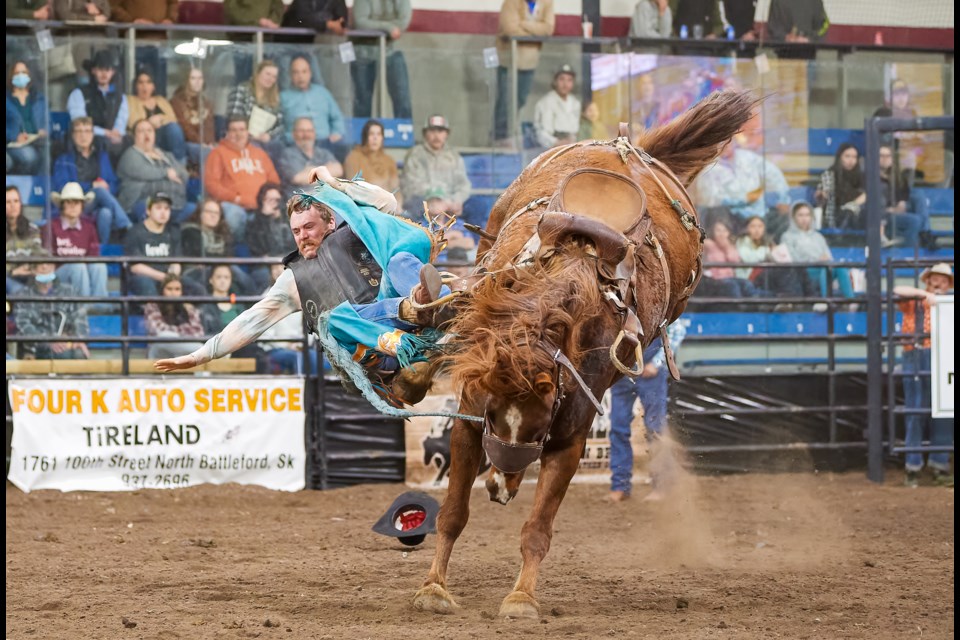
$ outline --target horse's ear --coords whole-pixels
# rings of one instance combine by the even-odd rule
[[[535,375],[534,386],[537,394],[542,397],[549,395],[556,389],[550,374],[543,372],[541,372]]]

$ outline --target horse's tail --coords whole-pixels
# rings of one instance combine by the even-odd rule
[[[725,145],[751,119],[753,107],[759,101],[747,91],[721,91],[710,95],[670,122],[662,126],[645,131],[638,140],[638,146],[669,167],[684,185],[689,185],[698,173],[717,158]]]

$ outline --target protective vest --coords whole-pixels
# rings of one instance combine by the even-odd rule
[[[113,129],[121,104],[123,97],[118,91],[114,90],[105,95],[101,92],[95,82],[91,80],[91,83],[81,88],[81,94],[84,99],[86,114],[93,119],[93,125],[109,130]]]

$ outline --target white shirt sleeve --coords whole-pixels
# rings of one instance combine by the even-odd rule
[[[263,299],[231,321],[224,329],[191,355],[195,357],[198,365],[230,354],[251,343],[270,327],[289,315],[301,310],[301,303],[293,274],[290,269],[285,269]]]
[[[388,191],[374,184],[364,181],[337,180],[338,185],[331,185],[344,193],[357,203],[372,206],[383,212],[392,214],[397,213],[398,205],[395,196]]]

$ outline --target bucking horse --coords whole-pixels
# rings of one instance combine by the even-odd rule
[[[704,231],[686,189],[695,176],[717,158],[724,147],[749,119],[756,101],[746,92],[720,92],[709,96],[670,123],[642,133],[634,144],[623,124],[615,140],[582,142],[549,150],[534,160],[496,201],[480,243],[472,291],[458,302],[461,306],[449,331],[455,336],[450,365],[454,386],[460,393],[460,414],[484,417],[482,423],[456,419],[452,430],[449,489],[438,516],[436,554],[428,575],[413,601],[416,609],[446,614],[458,606],[448,590],[446,575],[453,546],[468,521],[471,488],[485,453],[492,464],[485,484],[491,500],[506,505],[516,494],[529,464],[541,460],[533,509],[521,532],[521,568],[514,588],[501,603],[500,616],[536,617],[540,607],[534,596],[539,567],[550,547],[555,516],[577,467],[602,393],[623,375],[637,377],[643,369],[642,352],[658,334],[662,337],[671,376],[679,377],[664,331],[681,315],[700,278]]]

